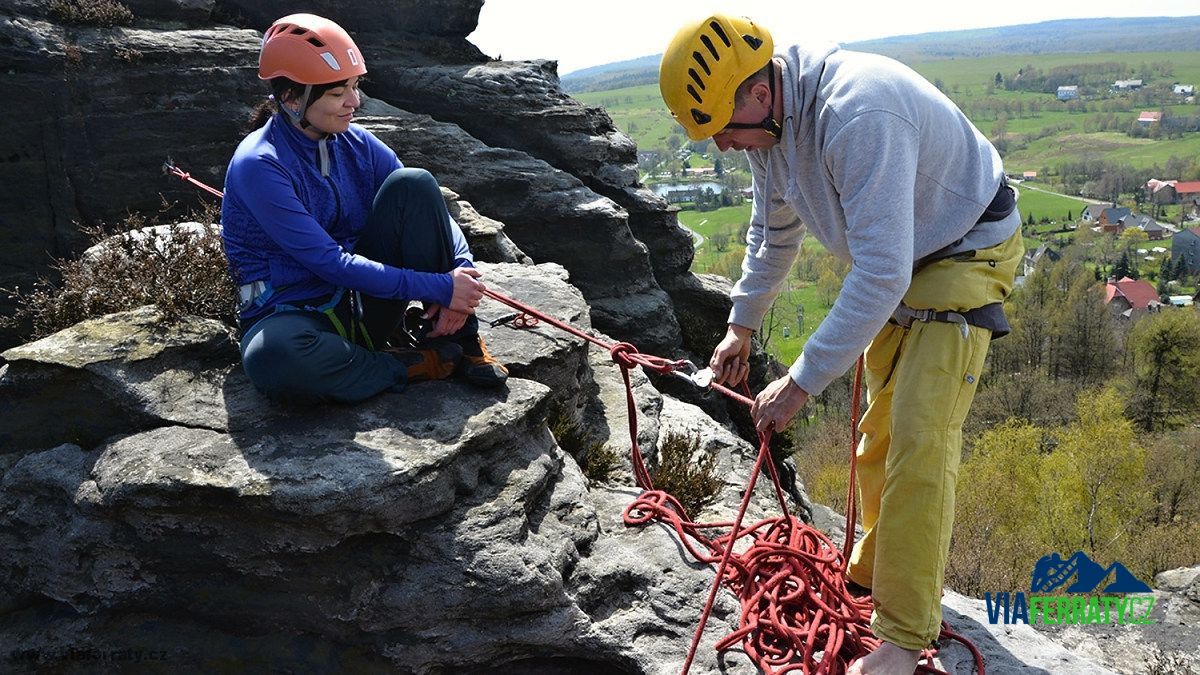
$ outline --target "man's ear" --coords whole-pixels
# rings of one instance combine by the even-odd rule
[[[751,96],[763,106],[770,106],[771,92],[768,83],[763,81],[753,83],[751,90]]]

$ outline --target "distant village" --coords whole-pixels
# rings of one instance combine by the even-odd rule
[[[1130,208],[1101,204],[1091,204],[1084,209],[1076,222],[1067,226],[1073,228],[1086,227],[1103,234],[1119,237],[1132,228],[1145,233],[1147,243],[1170,240],[1170,248],[1148,244],[1146,248],[1137,248],[1135,252],[1144,263],[1167,263],[1161,267],[1170,269],[1173,278],[1200,274],[1200,227],[1184,227],[1158,221],[1147,215],[1133,212]],[[1132,278],[1119,272],[1106,280],[1105,302],[1119,318],[1134,319],[1145,313],[1154,312],[1168,306],[1200,308],[1200,293],[1172,295],[1169,290],[1179,282],[1163,280],[1159,288],[1144,279]],[[1143,187],[1145,204],[1156,205],[1178,204],[1182,207],[1181,220],[1194,220],[1200,217],[1200,181],[1156,180],[1147,181]],[[1045,255],[1053,262],[1060,256],[1051,244],[1043,244],[1035,250],[1026,251],[1022,277],[1030,275]],[[1027,173],[1022,178],[1035,179]]]

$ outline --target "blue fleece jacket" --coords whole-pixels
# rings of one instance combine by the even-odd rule
[[[276,304],[328,295],[341,286],[376,297],[450,304],[454,287],[449,273],[425,273],[385,265],[352,253],[367,219],[377,191],[389,174],[403,166],[393,151],[363,128],[352,123],[347,131],[319,141],[312,140],[279,115],[241,141],[228,167],[222,211],[223,240],[232,275],[238,286],[256,281],[269,282],[273,291],[266,302],[242,310],[241,318],[246,321],[271,312]],[[471,256],[459,227],[453,226],[458,265],[471,263]],[[323,143],[328,157],[328,176],[322,176],[320,153]]]

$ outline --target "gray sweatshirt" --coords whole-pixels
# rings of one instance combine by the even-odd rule
[[[742,275],[733,290],[730,322],[757,330],[782,286],[804,236],[805,224],[830,252],[852,264],[830,313],[807,341],[804,351],[790,369],[791,378],[813,396],[846,371],[888,319],[909,287],[914,263],[935,252],[945,253],[997,245],[1013,233],[1015,219],[976,225],[997,191],[1004,171],[997,151],[949,99],[913,70],[889,58],[831,47],[811,52],[792,46],[782,57],[783,132],[780,143],[768,150],[747,151],[753,174],[753,205]]]

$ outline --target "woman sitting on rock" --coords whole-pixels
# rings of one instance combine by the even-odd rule
[[[276,399],[292,401],[358,401],[416,380],[445,378],[457,372],[477,386],[501,386],[508,370],[488,354],[474,313],[485,289],[460,227],[450,218],[436,180],[425,170],[404,168],[393,151],[351,120],[360,103],[359,84],[367,70],[362,56],[348,33],[332,21],[310,14],[295,14],[277,20],[265,34],[259,61],[259,78],[269,80],[273,94],[250,122],[255,129],[239,144],[227,171],[222,211],[223,239],[233,278],[240,288],[241,355],[245,372],[259,390]],[[425,310],[409,309],[407,330],[404,319],[409,301],[422,301]]]

